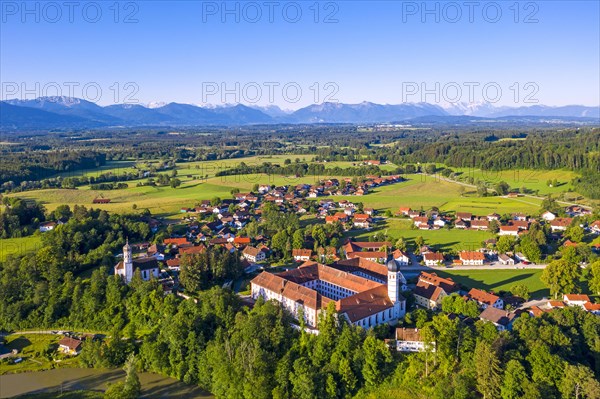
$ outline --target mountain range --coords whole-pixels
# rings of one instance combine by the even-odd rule
[[[568,119],[583,120],[591,122],[600,121],[600,107],[591,107],[575,105],[552,107],[540,105],[525,107],[496,107],[488,103],[466,104],[454,104],[444,108],[440,106],[427,103],[406,103],[393,105],[364,102],[357,104],[331,103],[315,104],[293,111],[287,111],[273,105],[265,107],[238,104],[208,107],[177,103],[152,103],[147,106],[135,104],[118,104],[103,107],[82,99],[66,97],[43,97],[33,100],[9,100],[0,102],[0,130],[70,129],[111,127],[235,125],[270,124],[351,123],[349,124],[424,121],[431,123],[438,121],[454,121],[458,123],[483,118],[503,118],[512,120],[522,118],[529,120]]]

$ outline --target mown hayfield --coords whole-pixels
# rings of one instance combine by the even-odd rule
[[[470,176],[476,180],[483,180],[492,184],[495,184],[501,181],[507,182],[511,188],[518,189],[524,187],[534,191],[539,190],[540,195],[552,194],[557,195],[566,191],[571,186],[570,181],[578,175],[574,172],[566,170],[542,170],[522,169],[499,171],[488,171],[475,168],[450,168],[458,172],[462,172],[462,176]],[[559,182],[557,187],[549,187],[546,181],[555,179]]]
[[[41,237],[37,235],[32,236],[20,238],[0,239],[0,262],[4,261],[9,255],[13,255],[18,256],[23,255],[29,252],[33,252],[41,246]]]
[[[540,200],[529,198],[521,198],[513,199],[498,197],[479,197],[472,193],[473,189],[464,187],[455,183],[440,180],[422,175],[404,175],[408,180],[402,183],[376,188],[368,195],[361,197],[336,197],[336,198],[362,202],[366,206],[375,208],[384,211],[388,209],[395,213],[403,205],[417,210],[421,209],[426,210],[437,206],[440,210],[469,212],[483,216],[495,212],[502,214],[515,212],[536,213],[539,209]]]
[[[189,207],[201,200],[217,197],[230,198],[232,189],[250,191],[255,184],[294,185],[302,183],[313,184],[324,178],[337,176],[308,176],[300,177],[257,174],[211,177],[205,179],[195,174],[188,173],[184,170],[178,170],[178,178],[182,181],[182,185],[175,189],[168,187],[135,186],[139,182],[143,182],[147,179],[128,181],[129,189],[101,191],[91,190],[88,185],[74,189],[50,189],[24,192],[11,195],[42,202],[51,211],[61,204],[92,206],[93,199],[101,195],[112,200],[110,204],[93,204],[94,207],[115,212],[123,212],[130,211],[134,204],[139,208],[148,208],[153,214],[165,216],[178,212],[181,207]],[[535,213],[539,210],[540,200],[527,197],[512,199],[497,197],[478,197],[458,184],[439,180],[421,175],[406,175],[408,181],[378,188],[364,196],[331,197],[337,200],[345,199],[356,202],[361,202],[367,207],[372,207],[382,211],[389,209],[395,212],[402,206],[409,206],[415,209],[428,209],[435,206],[443,210],[471,212],[477,215],[486,215],[493,212],[502,213],[518,212]]]

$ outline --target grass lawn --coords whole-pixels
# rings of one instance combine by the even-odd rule
[[[0,363],[0,374],[16,373],[45,370],[60,367],[78,366],[77,359],[58,354],[54,352],[57,349],[60,336],[48,334],[14,334],[6,337],[5,344],[5,348],[10,351],[16,349],[19,351],[17,357],[23,358],[23,361],[17,364]],[[52,353],[49,359],[43,354],[48,351]],[[51,357],[55,358],[59,361],[55,362]]]
[[[549,295],[549,292],[540,279],[543,270],[535,269],[525,270],[449,270],[435,272],[442,277],[450,277],[456,282],[470,288],[474,287],[494,292],[505,291],[509,291],[514,284],[525,284],[529,289],[532,297],[539,298]]]
[[[18,238],[4,239],[0,239],[0,262],[4,261],[8,255],[22,255],[26,253],[34,251],[41,246],[41,236],[30,236],[28,237]]]
[[[483,241],[495,236],[491,233],[482,231],[453,229],[449,230],[445,229],[433,230],[415,230],[411,229],[412,221],[409,219],[388,219],[370,231],[358,230],[352,230],[347,233],[347,237],[355,237],[359,240],[367,241],[369,237],[376,235],[387,235],[393,245],[401,236],[408,244],[413,244],[416,237],[422,236],[426,244],[434,246],[440,251],[459,250],[472,250],[480,248]]]

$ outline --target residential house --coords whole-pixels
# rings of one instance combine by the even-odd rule
[[[429,223],[429,218],[425,216],[420,216],[413,218],[413,222],[416,227],[420,229],[428,229],[430,228]]]
[[[519,233],[520,230],[518,226],[506,225],[502,225],[504,226],[500,226],[498,234],[500,236],[505,236],[505,235],[518,237]]]
[[[59,347],[59,351],[69,355],[78,355],[81,350],[83,341],[74,338],[68,337],[62,337],[58,343]]]
[[[425,263],[426,266],[435,266],[440,265],[444,262],[444,258],[443,254],[436,252],[427,252],[423,254],[423,259]]]
[[[588,295],[578,294],[564,294],[563,297],[563,302],[569,306],[576,306],[583,307],[586,303],[591,302],[589,297]]]
[[[515,312],[510,312],[503,310],[497,308],[492,306],[489,306],[483,310],[479,317],[482,320],[493,323],[499,331],[512,330],[512,325],[514,321],[520,313],[519,311]]]
[[[436,310],[441,304],[442,298],[460,290],[458,286],[451,278],[442,278],[433,273],[422,272],[419,276],[417,284],[415,288],[414,293],[416,304],[431,310]]]
[[[405,266],[409,265],[410,261],[408,254],[398,249],[392,253],[392,255],[393,259],[401,266]]]
[[[400,352],[421,352],[426,350],[426,343],[421,336],[420,330],[415,328],[396,328],[395,339],[396,337],[396,350]],[[435,352],[435,342],[429,342],[429,349]]]
[[[471,221],[473,217],[474,216],[470,213],[466,212],[457,212],[456,214],[456,218],[465,221]]]
[[[292,252],[292,256],[296,262],[304,262],[309,261],[312,255],[312,250],[308,249],[293,249]]]
[[[498,296],[475,288],[473,288],[468,292],[467,297],[468,299],[476,301],[483,310],[489,306],[491,306],[500,309],[504,309],[504,303],[502,299]]]
[[[461,251],[459,254],[459,258],[461,261],[463,265],[483,265],[485,260],[485,256],[482,252],[476,251]]]
[[[50,222],[44,222],[39,225],[39,231],[41,232],[45,232],[53,230],[57,225],[57,223],[53,221],[48,221]]]
[[[541,216],[541,218],[548,222],[555,220],[557,216],[553,213],[549,211],[545,211]]]
[[[482,219],[478,220],[472,220],[471,223],[471,227],[472,229],[481,230],[488,230],[489,228],[489,221],[485,219]]]
[[[254,263],[262,261],[266,259],[266,255],[265,252],[260,250],[260,249],[250,246],[246,246],[242,252],[242,256],[247,260],[252,263]]]
[[[550,222],[550,224],[552,232],[563,231],[564,231],[569,227],[572,222],[573,218],[556,218]]]

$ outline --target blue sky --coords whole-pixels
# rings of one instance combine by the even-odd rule
[[[420,102],[440,103],[490,100],[496,104],[513,106],[534,105],[600,104],[600,1],[550,1],[528,2],[476,2],[472,10],[466,2],[427,2],[428,14],[423,2],[380,1],[295,2],[273,1],[272,10],[266,1],[249,2],[151,1],[120,2],[117,15],[112,1],[78,2],[71,15],[64,2],[27,2],[27,11],[21,3],[1,0],[0,68],[3,97],[30,98],[38,94],[69,94],[69,85],[75,85],[71,94],[104,104],[127,102],[241,103],[274,104],[291,109],[326,100],[354,103],[366,100],[381,103]]]

